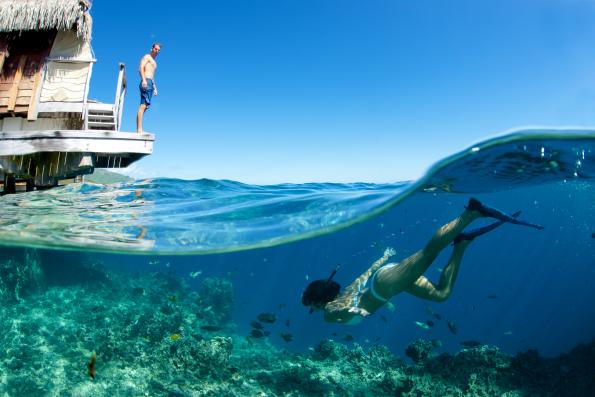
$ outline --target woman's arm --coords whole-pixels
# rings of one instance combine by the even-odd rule
[[[363,273],[348,286],[344,290],[336,299],[330,302],[325,305],[325,320],[331,322],[345,322],[357,314],[365,316],[371,314],[364,309],[357,307],[358,302],[354,302],[354,299],[357,300],[363,286],[372,275],[377,270],[385,264],[391,256],[395,255],[395,250],[391,248],[386,248],[384,255],[375,262]]]

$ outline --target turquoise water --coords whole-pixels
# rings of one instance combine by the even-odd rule
[[[0,196],[0,395],[245,396],[463,396],[594,395],[592,375],[595,364],[595,289],[595,130],[524,130],[480,142],[437,163],[420,180],[381,185],[364,183],[255,186],[231,181],[156,179],[114,185],[76,184],[50,190]],[[458,216],[471,196],[510,213],[521,210],[521,218],[546,226],[542,231],[507,224],[474,241],[466,252],[453,294],[445,303],[426,302],[403,293],[355,327],[325,323],[319,313],[311,314],[299,302],[306,283],[326,277],[340,263],[335,280],[345,287],[390,247],[396,250],[395,261],[419,251],[439,227]],[[450,254],[448,246],[425,274],[436,283]],[[429,357],[413,365],[410,350],[414,346],[430,345]],[[96,377],[91,379],[87,366],[94,351],[97,358]]]
[[[525,130],[479,143],[436,164],[418,181],[383,184],[356,183],[352,184],[286,184],[266,186],[247,185],[238,182],[206,180],[189,181],[161,178],[114,185],[77,184],[32,194],[2,197],[3,215],[1,221],[0,244],[12,245],[76,249],[126,253],[189,254],[222,253],[286,243],[333,232],[370,218],[394,206],[415,192],[445,192],[465,194],[486,193],[562,181],[592,181],[595,176],[593,130]]]

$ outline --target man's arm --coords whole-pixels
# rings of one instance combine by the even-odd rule
[[[148,61],[147,57],[150,55],[146,55],[141,58],[138,69],[141,79],[141,84],[143,88],[146,88],[147,84],[145,75],[145,71],[144,71],[146,63],[148,62]]]

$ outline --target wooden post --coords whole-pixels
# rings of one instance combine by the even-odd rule
[[[45,77],[46,65],[44,65],[36,74],[34,78],[34,83],[32,91],[32,95],[29,107],[28,114],[28,118],[27,116],[28,121],[33,121],[37,120],[37,116],[38,114],[37,109],[37,105],[39,101],[41,94],[41,87],[43,80]]]
[[[0,48],[0,75],[2,70],[6,56],[7,53]]]
[[[12,83],[12,86],[9,92],[7,111],[12,112],[14,111],[17,99],[19,88],[19,84],[21,80],[23,73],[24,67],[27,59],[24,55],[20,57],[17,69],[15,73],[14,79]]]

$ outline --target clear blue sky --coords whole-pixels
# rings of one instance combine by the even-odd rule
[[[93,46],[98,62],[94,68],[90,97],[109,102],[114,100],[118,61],[127,64],[129,85],[122,128],[134,132],[138,95],[138,61],[155,40],[163,44],[156,77],[159,93],[145,119],[145,129],[157,135],[154,154],[137,163],[132,173],[137,176],[226,179],[258,184],[317,181],[346,182],[394,182],[419,177],[432,163],[479,140],[515,127],[530,125],[595,125],[595,0],[410,1],[382,0],[230,0],[173,2],[96,0],[91,10],[94,19]]]

